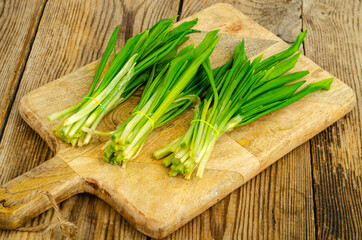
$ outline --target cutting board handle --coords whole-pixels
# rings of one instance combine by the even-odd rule
[[[52,196],[55,200],[58,203],[76,194],[83,192],[83,179],[60,158],[56,156],[35,168],[1,186],[0,187],[0,229],[14,229],[18,227],[41,213],[52,207],[51,203],[48,196]]]

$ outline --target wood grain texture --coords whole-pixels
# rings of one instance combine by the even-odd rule
[[[11,107],[12,102],[15,97],[16,91],[26,63],[36,32],[45,2],[45,0],[22,1],[16,0],[14,1],[0,1],[0,80],[0,139],[2,134],[4,126],[4,122],[8,116],[7,114]]]
[[[47,145],[21,118],[18,111],[19,100],[28,92],[67,73],[101,57],[110,36],[117,24],[122,23],[119,47],[123,44],[126,38],[147,28],[161,18],[171,17],[177,14],[179,4],[176,0],[171,2],[161,1],[87,1],[77,0],[65,1],[49,0],[46,5],[19,89],[4,134],[0,147],[0,184],[7,182],[11,179],[35,167],[54,155]],[[107,231],[99,232],[100,239],[126,236],[130,239],[146,239],[108,205],[88,195],[81,195],[72,198],[61,205],[63,215],[75,222],[80,230],[77,237],[81,239],[89,239],[90,234],[101,227],[93,222],[98,219],[109,223]],[[39,238],[42,233],[22,233],[14,231],[0,231],[0,239],[6,238],[10,239],[19,238]],[[40,223],[49,222],[54,218],[53,210],[50,210],[25,225],[36,225]],[[109,216],[108,220],[103,219],[103,212],[110,212]],[[96,219],[92,218],[96,208],[100,216]],[[60,237],[60,232],[55,236]],[[91,202],[90,206],[86,203]]]
[[[289,154],[248,182],[202,214],[165,239],[279,239],[315,239],[313,212],[313,201],[311,185],[312,184],[311,175],[309,171],[310,162],[306,161],[300,161],[300,157],[307,156],[309,152],[308,144],[303,144]],[[292,171],[298,169],[294,174],[287,174],[288,171]]]
[[[70,197],[79,193],[84,192],[83,183],[83,179],[71,168],[62,160],[58,157],[54,157],[37,167],[5,184],[0,187],[0,225],[10,229],[20,226],[46,210],[52,207],[51,203],[46,194],[49,193],[58,203]]]
[[[311,214],[304,211],[310,211],[313,204],[309,201],[311,194],[307,194],[311,189],[310,177],[311,173],[308,154],[310,146],[305,144],[294,151],[278,163],[269,168],[251,181],[253,188],[248,184],[233,193],[214,207],[199,216],[172,235],[169,239],[208,239],[212,238],[219,239],[223,237],[227,239],[238,238],[248,236],[264,238],[277,238],[282,236],[300,238],[314,238],[314,229],[310,221]],[[70,217],[72,221],[77,223],[80,230],[78,239],[147,239],[132,227],[117,213],[105,203],[93,197],[85,195],[80,195],[72,198],[61,205],[63,215]],[[4,231],[0,233],[0,238],[14,239],[19,238],[34,239],[42,234],[34,234],[20,233],[13,231]],[[39,222],[49,222],[53,216],[51,210],[26,225],[35,225]],[[305,194],[296,203],[302,203],[296,206],[295,202],[289,200],[294,196],[288,193],[294,190]],[[263,199],[261,202],[259,192],[254,191],[261,188],[264,192],[269,190],[269,194],[262,195]],[[284,219],[291,219],[293,226],[288,227]],[[299,175],[285,175],[290,171],[297,171]],[[277,180],[270,181],[269,175],[276,176]],[[326,229],[336,226],[330,222]],[[360,158],[360,155],[349,154],[349,156]],[[39,159],[35,159],[34,165],[38,165]],[[335,206],[340,206],[341,202],[334,202]],[[297,225],[306,227],[305,232]],[[55,238],[60,239],[60,234],[56,233]],[[343,183],[349,185],[348,178]],[[324,237],[329,232],[324,229]],[[307,160],[300,162],[301,157]],[[268,21],[269,14],[264,18]],[[259,8],[263,8],[256,3],[254,3]],[[338,69],[344,74],[343,69]],[[324,209],[327,213],[330,209]],[[285,210],[279,212],[280,208]],[[338,233],[338,229],[333,231]],[[28,169],[33,167],[29,165]],[[328,182],[328,179],[323,181]]]
[[[207,236],[219,239],[315,239],[315,225],[311,169],[310,146],[308,142],[293,151],[227,197],[169,237],[171,239],[183,239],[196,236]],[[302,28],[301,17],[301,9],[302,1],[230,1],[231,4],[263,26],[286,41],[290,42],[294,40]],[[213,4],[218,1],[200,1],[184,0],[182,18]],[[202,229],[201,233],[193,230]],[[207,221],[200,221],[200,219],[207,219]]]
[[[253,0],[249,1],[243,0],[202,0],[198,1],[190,0],[184,0],[183,2],[181,18],[187,17],[199,11],[217,3],[229,3],[249,17],[288,43],[294,42],[299,33],[302,28],[301,15],[302,0]]]
[[[142,152],[136,160],[127,164],[125,170],[108,164],[102,160],[102,146],[105,139],[94,139],[88,147],[77,149],[65,144],[60,145],[58,156],[66,161],[72,169],[86,181],[85,191],[98,196],[120,212],[131,223],[140,231],[148,235],[159,238],[169,234],[211,206],[296,147],[303,143],[351,110],[355,102],[353,91],[336,78],[330,90],[314,93],[284,109],[263,117],[248,127],[238,128],[220,138],[207,165],[205,174],[202,179],[193,178],[189,181],[178,178],[169,178],[166,173],[167,170],[151,157],[153,151],[186,131],[192,114],[189,110],[176,119],[152,132],[148,138]],[[43,86],[27,94],[20,103],[19,110],[24,119],[45,139],[54,138],[50,130],[54,123],[47,122],[46,117],[58,108],[71,105],[85,94],[86,89],[82,86],[90,85],[95,69],[95,64],[89,64],[81,69]],[[257,47],[267,57],[285,49],[288,45],[280,41],[275,41],[276,37],[229,5],[217,4],[192,16],[200,18],[196,28],[210,30],[221,27],[221,32],[232,35],[231,40],[238,36],[243,37],[263,36],[271,45],[263,51],[261,47]],[[130,115],[139,98],[134,96],[106,116],[100,127],[105,131],[112,130]],[[309,83],[332,76],[305,57],[301,57],[293,71],[310,69],[310,75],[304,78]],[[239,41],[230,41],[229,36],[225,34],[218,46],[219,50],[211,54],[211,61],[216,67],[231,58],[231,52],[224,50],[235,48]],[[240,146],[239,139],[248,139],[251,144]],[[189,41],[200,40],[200,34],[193,34]],[[246,47],[253,46],[247,43]]]
[[[362,129],[361,123],[362,105],[362,83],[361,79],[362,73],[362,40],[361,36],[362,30],[361,26],[362,6],[361,1],[330,1],[326,0],[316,1],[305,0],[303,6],[303,28],[308,28],[310,34],[305,43],[305,54],[330,72],[343,79],[345,83],[353,88],[356,92],[358,105],[351,113],[311,140],[311,150],[313,173],[313,180],[317,238],[326,239],[362,239],[362,147],[361,143]]]
[[[150,157],[152,152],[161,145],[166,144],[168,140],[165,136],[173,137],[177,134],[182,134],[189,125],[182,117],[167,126],[163,127],[164,131],[160,128],[151,135],[139,159],[148,161],[141,165],[129,163],[125,171],[120,172],[117,167],[113,167],[96,158],[103,155],[99,148],[94,151],[83,152],[89,147],[79,149],[73,148],[66,144],[60,144],[59,156],[69,161],[70,166],[90,183],[86,191],[92,193],[105,200],[125,216],[141,230],[157,237],[155,230],[159,226],[161,236],[173,231],[176,227],[185,223],[218,200],[215,196],[220,199],[243,182],[243,176],[253,177],[243,173],[250,172],[251,162],[258,170],[259,162],[251,154],[248,162],[245,157],[242,165],[230,160],[240,158],[240,155],[247,156],[248,152],[240,148],[238,144],[230,138],[224,135],[225,139],[214,154],[213,160],[209,165],[209,175],[203,179],[186,182],[176,178],[171,180],[166,175],[167,170],[159,166],[160,162],[155,165],[155,161]],[[44,122],[45,116],[57,109],[71,104],[83,95],[86,90],[83,86],[89,84],[95,71],[96,64],[90,64],[32,92],[22,99],[19,109],[24,119],[46,139],[54,135],[49,131],[54,122]],[[105,127],[113,129],[127,118],[138,101],[138,97],[132,97],[104,119],[100,128]],[[224,37],[220,43],[226,50],[216,54],[212,61],[220,63],[231,57],[232,53],[226,49],[233,49],[240,42],[233,38]],[[246,44],[247,52],[255,55],[255,48],[260,50],[277,42],[264,40],[257,40],[261,45],[255,46],[249,42],[251,38]],[[176,204],[184,207],[177,209],[173,203],[183,200],[182,195],[186,190],[193,194],[199,194],[201,189],[204,193],[202,198],[197,197],[193,198],[183,204]],[[223,157],[230,147],[236,148],[235,152],[227,155],[228,159],[221,170],[215,163]],[[155,212],[150,205],[154,205],[158,195],[163,208]],[[102,143],[105,139],[93,139],[93,145]],[[82,158],[76,158],[72,151],[82,154]],[[152,179],[142,177],[145,170]],[[200,22],[206,22],[205,15],[200,16]],[[146,196],[139,198],[138,193],[147,192]],[[118,179],[124,179],[114,186],[113,182]],[[213,188],[216,178],[219,188]],[[236,166],[242,175],[234,171]],[[185,189],[175,193],[174,189]],[[200,36],[195,36],[197,41],[201,39]],[[156,181],[157,185],[149,186]],[[264,42],[271,42],[266,46]],[[175,133],[170,136],[169,131]],[[159,195],[163,188],[164,193]],[[49,106],[49,101],[54,103]],[[223,11],[229,11],[229,7]],[[218,57],[222,61],[216,61]],[[48,141],[51,145],[54,141]],[[155,141],[159,144],[151,144]],[[135,186],[135,190],[129,186]],[[170,203],[169,207],[164,205]],[[214,161],[215,170],[213,168]],[[168,186],[166,190],[164,186]]]

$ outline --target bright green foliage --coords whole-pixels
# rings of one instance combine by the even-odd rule
[[[238,127],[251,122],[269,113],[287,106],[313,91],[330,88],[333,78],[313,83],[296,92],[306,81],[301,81],[290,84],[290,82],[300,79],[310,72],[304,71],[283,75],[294,67],[301,53],[297,52],[307,32],[303,32],[290,48],[263,61],[260,56],[251,61],[246,56],[244,50],[244,42],[240,43],[235,50],[234,58],[219,69],[214,70],[214,74],[208,74],[208,79],[212,84],[201,104],[195,106],[194,119],[186,133],[182,136],[154,153],[156,159],[165,158],[162,163],[165,167],[170,167],[170,176],[182,174],[189,179],[193,171],[197,168],[197,176],[202,177],[208,159],[219,136]],[[203,64],[206,72],[211,73],[210,64]]]
[[[218,31],[212,31],[207,34],[202,42],[195,48],[192,44],[182,49],[175,58],[170,61],[166,66],[162,67],[160,73],[156,74],[154,69],[144,89],[140,102],[133,112],[132,116],[113,133],[111,140],[106,146],[107,148],[104,153],[104,157],[105,161],[115,164],[124,164],[135,158],[141,149],[147,137],[152,130],[164,124],[177,116],[185,110],[188,106],[194,102],[199,102],[199,96],[209,85],[206,75],[201,66],[209,57],[219,39],[216,35]]]
[[[94,78],[88,93],[79,103],[65,110],[55,113],[48,117],[49,121],[64,117],[62,121],[57,125],[53,127],[53,131],[58,138],[65,142],[80,146],[88,144],[98,125],[101,120],[107,113],[120,104],[133,94],[139,87],[147,81],[153,68],[153,74],[158,74],[162,68],[168,64],[168,61],[176,56],[178,46],[188,39],[186,35],[198,31],[190,29],[197,23],[197,19],[184,23],[173,29],[172,23],[175,18],[160,20],[148,30],[136,35],[128,40],[123,48],[117,54],[115,47],[120,27],[118,26],[111,36],[105,51],[96,71]],[[112,54],[114,52],[110,65],[102,78],[100,78],[107,62]],[[158,68],[154,69],[156,63]]]

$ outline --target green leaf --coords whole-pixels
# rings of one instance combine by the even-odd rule
[[[295,94],[289,98],[280,102],[277,104],[269,108],[268,109],[248,118],[249,119],[244,119],[242,123],[239,126],[247,124],[271,112],[284,108],[300,99],[310,93],[315,91],[322,90],[329,90],[334,78],[333,77],[331,78],[325,79],[308,85],[299,92]]]
[[[261,94],[275,88],[283,85],[287,83],[292,81],[297,80],[309,74],[309,73],[308,69],[307,71],[303,71],[297,72],[283,76],[276,78],[265,83],[254,90],[253,90],[251,94],[249,95],[248,100],[252,99]]]
[[[293,68],[296,64],[298,60],[301,53],[301,51],[290,58],[274,66],[274,70],[270,73],[269,78],[269,79],[273,79],[278,77],[282,75]]]
[[[294,53],[298,51],[307,33],[307,30],[305,30],[305,31],[299,34],[296,40],[289,48],[282,52],[274,55],[262,61],[258,68],[257,67],[256,72],[267,69],[274,65],[274,64],[292,56]]]
[[[104,53],[98,66],[96,71],[90,88],[86,96],[87,97],[91,95],[100,77],[109,58],[115,46],[117,40],[120,27],[120,24],[114,31],[111,36]]]
[[[245,106],[243,106],[241,113],[243,115],[249,111],[260,106],[266,105],[277,101],[283,100],[292,96],[297,89],[305,83],[305,81],[301,81],[290,85],[284,86],[279,87],[271,90],[247,102],[246,102]]]

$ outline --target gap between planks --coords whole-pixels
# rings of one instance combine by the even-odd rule
[[[16,74],[15,80],[14,89],[10,97],[8,105],[5,111],[5,113],[3,119],[1,119],[0,124],[1,122],[0,131],[0,143],[1,143],[4,133],[4,131],[9,119],[10,113],[14,103],[16,95],[17,94],[19,89],[20,83],[22,79],[30,54],[33,47],[34,40],[38,31],[39,25],[44,12],[45,7],[48,1],[49,0],[45,0],[43,4],[39,9],[39,13],[37,18],[36,18],[34,26],[34,30],[31,36],[29,41],[28,46],[24,46],[23,48],[27,49],[24,55],[24,60],[18,64],[19,66],[17,71],[20,73]]]
[[[0,143],[1,143],[3,136],[4,131],[8,121],[15,99],[16,96],[18,92],[21,80],[22,80],[23,74],[25,70],[33,45],[38,29],[40,23],[44,12],[44,10],[48,0],[45,0],[45,1],[39,10],[39,14],[36,20],[35,21],[34,27],[34,31],[30,37],[30,42],[29,40],[28,47],[26,46],[22,47],[26,49],[27,49],[25,53],[24,59],[23,61],[19,63],[19,66],[17,71],[19,72],[16,76],[14,87],[14,89],[12,93],[6,110],[3,118],[0,122],[2,121],[0,128]]]

